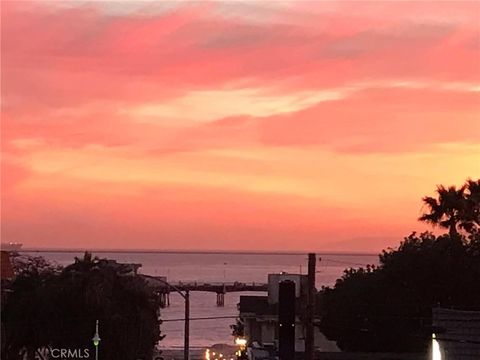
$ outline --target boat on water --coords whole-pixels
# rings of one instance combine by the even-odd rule
[[[1,243],[0,246],[1,250],[6,251],[17,251],[21,249],[23,245],[22,243],[12,242],[9,242],[5,243]]]

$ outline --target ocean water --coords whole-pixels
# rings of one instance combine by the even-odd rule
[[[113,259],[122,262],[143,264],[139,272],[147,275],[166,276],[168,281],[231,282],[267,282],[268,274],[282,272],[306,274],[307,254],[218,253],[176,253],[100,252],[93,255],[103,258]],[[203,347],[218,343],[232,344],[233,340],[230,327],[238,313],[237,306],[240,295],[254,294],[261,295],[266,293],[226,293],[225,298],[225,307],[216,307],[216,294],[205,292],[191,292],[190,316],[193,319],[190,324],[190,347]],[[346,268],[364,266],[368,264],[378,264],[378,255],[362,254],[318,254],[316,281],[317,287],[333,285]],[[159,344],[159,348],[174,348],[183,346],[184,310],[184,303],[180,295],[174,293],[170,294],[171,306],[162,310],[161,316],[164,321],[160,328],[166,337]],[[61,252],[28,253],[42,256],[61,265],[67,265],[73,262],[75,256],[80,257],[83,253]],[[217,317],[217,319],[196,319],[194,318]]]

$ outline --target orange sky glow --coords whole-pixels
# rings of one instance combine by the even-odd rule
[[[172,249],[376,251],[394,245],[411,232],[429,228],[416,221],[422,210],[421,196],[433,194],[436,184],[460,185],[468,178],[480,178],[480,7],[478,2],[411,2],[405,1],[351,2],[329,1],[164,2],[2,1],[1,29],[2,141],[2,241],[22,242],[26,247]]]

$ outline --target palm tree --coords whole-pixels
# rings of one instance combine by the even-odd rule
[[[422,199],[424,203],[428,208],[428,212],[419,217],[419,220],[432,224],[434,226],[439,226],[449,230],[449,234],[452,239],[458,236],[457,226],[463,223],[465,219],[466,207],[466,202],[465,193],[467,188],[466,184],[457,189],[454,185],[447,188],[442,185],[438,185],[436,191],[438,198],[426,196]]]
[[[464,219],[460,225],[464,230],[471,234],[478,232],[480,225],[480,180],[474,180],[468,179],[465,185],[467,190],[465,197],[466,204],[465,205],[465,210]]]

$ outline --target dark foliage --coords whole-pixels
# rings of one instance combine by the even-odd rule
[[[439,187],[439,200],[428,200],[432,205],[429,217],[432,222],[449,230],[448,234],[437,236],[427,232],[419,235],[413,233],[404,240],[396,250],[391,249],[381,252],[379,266],[346,270],[342,278],[338,280],[333,288],[325,288],[319,293],[318,304],[321,331],[331,340],[335,340],[342,350],[353,351],[384,352],[425,352],[430,341],[432,308],[436,306],[470,310],[480,310],[480,237],[478,230],[479,220],[479,181],[469,180],[461,190]]]
[[[245,326],[243,321],[239,318],[237,318],[235,324],[230,325],[230,327],[232,330],[232,335],[235,337],[244,337],[245,335]]]
[[[457,238],[453,240],[447,235],[436,237],[429,232],[418,235],[413,234],[406,238],[397,250],[384,251],[380,256],[380,266],[346,270],[342,278],[338,280],[333,288],[326,288],[321,291],[319,297],[319,309],[321,309],[321,330],[329,339],[336,340],[341,349],[351,351],[413,352],[426,350],[430,340],[431,313],[432,307],[438,306],[461,309],[480,309],[480,254],[478,237],[472,237],[471,241],[462,241]]]
[[[76,349],[87,348],[93,352],[92,339],[95,329],[95,320],[99,320],[101,341],[98,355],[103,359],[134,359],[142,357],[151,358],[154,345],[161,339],[157,314],[158,305],[142,280],[136,276],[126,276],[121,274],[105,260],[93,259],[87,253],[84,258],[58,272],[53,269],[39,271],[34,266],[22,272],[14,281],[2,314],[2,320],[6,333],[4,359],[17,359],[20,352],[26,350],[31,354],[37,349],[47,347]]]
[[[436,190],[437,198],[426,196],[422,199],[428,210],[418,220],[449,230],[450,237],[456,237],[460,228],[470,234],[478,233],[480,225],[480,180],[469,180],[458,189],[454,186],[446,187],[439,185]]]

